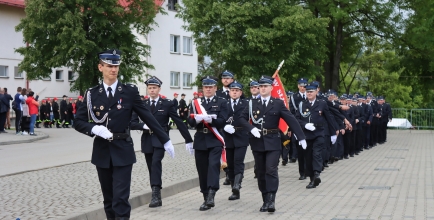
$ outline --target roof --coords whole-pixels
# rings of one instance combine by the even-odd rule
[[[25,8],[25,1],[23,0],[0,0],[0,5],[9,5],[14,7]]]
[[[23,0],[0,0],[0,5],[9,5],[14,7],[25,8],[25,1]],[[128,2],[126,1],[132,1],[130,0],[119,0],[119,4],[124,7],[128,6]],[[164,2],[164,0],[154,0],[155,4],[161,7]]]

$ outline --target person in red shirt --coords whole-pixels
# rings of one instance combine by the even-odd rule
[[[38,108],[39,104],[34,98],[34,93],[32,90],[30,93],[29,91],[28,97],[26,101],[27,106],[28,105],[30,117],[30,129],[29,131],[30,135],[35,136],[37,135],[34,132],[34,128],[36,120],[36,117],[38,113]]]

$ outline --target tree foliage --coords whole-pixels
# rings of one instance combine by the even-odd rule
[[[97,53],[110,48],[120,49],[123,53],[120,74],[126,82],[133,81],[136,76],[140,77],[144,72],[146,68],[153,68],[143,59],[149,55],[149,46],[139,42],[133,31],[143,35],[150,31],[150,25],[154,23],[155,14],[162,9],[156,8],[153,0],[121,0],[127,7],[121,6],[118,0],[66,0],[62,1],[50,0],[26,0],[26,17],[22,19],[15,31],[23,31],[24,41],[29,43],[28,47],[19,47],[16,51],[25,57],[18,67],[26,72],[29,80],[41,79],[50,75],[53,68],[65,66],[70,68],[79,75],[72,84],[71,91],[82,91],[99,82],[101,75],[97,69],[98,59]]]
[[[329,21],[325,18],[315,18],[311,12],[299,6],[289,5],[287,0],[251,0],[247,1],[241,0],[228,1],[206,0],[183,0],[184,7],[180,9],[179,16],[190,25],[184,27],[193,33],[198,52],[203,56],[208,56],[212,59],[224,64],[224,68],[233,71],[239,81],[248,82],[249,78],[256,79],[262,75],[272,75],[280,62],[285,59],[285,64],[280,73],[282,79],[289,83],[293,83],[295,79],[301,76],[314,76],[320,72],[313,61],[324,58],[326,48],[323,40],[326,36],[326,26]]]

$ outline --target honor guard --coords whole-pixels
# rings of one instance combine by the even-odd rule
[[[142,122],[135,112],[133,114],[130,126],[131,130],[142,130],[141,145],[142,153],[144,153],[150,177],[150,184],[152,191],[152,198],[149,207],[155,207],[162,206],[161,190],[162,188],[162,161],[166,150],[171,156],[172,154],[173,148],[165,149],[164,144],[160,142],[157,136],[153,135],[153,132],[146,123]],[[173,120],[184,139],[187,146],[189,145],[193,146],[193,141],[188,129],[179,116],[176,111],[175,105],[172,100],[162,98],[159,94],[161,90],[162,81],[154,76],[145,81],[147,88],[147,92],[150,98],[145,100],[144,101],[147,108],[153,115],[168,136],[169,135],[170,127],[168,126],[169,118]]]
[[[387,137],[387,126],[388,122],[392,120],[392,112],[389,104],[385,102],[384,98],[383,96],[379,96],[377,100],[378,100],[379,117],[378,136],[378,143],[383,145],[386,141]]]
[[[367,150],[369,149],[370,134],[370,130],[373,117],[372,109],[371,105],[367,103],[367,101],[366,97],[362,96],[362,106],[364,110],[365,124],[364,122],[363,129],[363,140],[364,138],[363,144],[363,148]]]
[[[362,106],[361,107],[361,102],[359,102],[359,98],[360,96],[358,93],[357,98],[353,97],[352,105],[357,109],[358,117],[355,117],[358,119],[358,123],[356,124],[355,141],[355,154],[358,155],[362,150],[363,152],[363,129],[365,122],[364,110]]]
[[[227,102],[229,111],[228,119],[224,128],[225,133],[224,138],[226,145],[226,154],[228,169],[228,176],[232,190],[232,194],[229,198],[229,200],[235,200],[240,199],[241,182],[243,178],[244,170],[244,161],[249,141],[248,131],[242,127],[241,121],[239,119],[243,111],[247,106],[248,102],[240,98],[242,93],[243,86],[235,80],[234,82],[229,85],[230,93],[229,91],[230,98]]]
[[[231,72],[226,70],[220,74],[221,76],[221,81],[223,85],[222,89],[217,90],[216,94],[218,97],[222,97],[228,100],[229,100],[230,97],[229,92],[229,86],[234,80],[234,74]]]
[[[195,141],[194,139],[193,149],[187,149],[191,152],[194,152],[197,171],[199,176],[200,190],[204,198],[204,202],[200,207],[200,211],[205,211],[215,206],[214,198],[216,193],[219,189],[219,180],[220,170],[223,148],[225,144],[222,133],[228,119],[229,110],[227,104],[227,100],[221,97],[216,96],[217,86],[217,80],[215,77],[207,76],[202,79],[204,98],[193,100],[190,110],[191,116],[187,119],[190,126],[196,128]]]
[[[88,90],[85,94],[84,104],[79,107],[76,113],[75,129],[80,132],[91,137],[95,137],[93,144],[93,149],[91,163],[95,165],[97,170],[103,196],[104,209],[106,214],[106,219],[114,219],[121,220],[129,219],[131,208],[129,201],[132,165],[136,162],[136,158],[132,140],[129,131],[129,125],[133,111],[139,115],[158,138],[166,149],[173,146],[167,134],[161,127],[158,122],[142,101],[137,87],[130,84],[123,84],[117,79],[121,57],[121,52],[118,50],[108,50],[99,54],[99,60],[98,68],[103,77],[103,83]]]
[[[321,183],[320,174],[323,168],[322,153],[323,148],[326,141],[330,141],[334,144],[337,138],[336,131],[339,129],[328,109],[327,103],[323,100],[317,98],[317,85],[313,84],[306,85],[307,98],[308,99],[300,102],[296,116],[306,136],[307,147],[304,146],[305,154],[306,167],[305,174],[310,177],[310,182],[306,187],[307,189],[316,188]],[[325,137],[330,138],[326,140]],[[328,131],[328,134],[324,133]]]
[[[188,117],[188,106],[185,100],[186,95],[184,94],[185,93],[181,94],[181,100],[179,101],[178,110],[180,118],[181,118],[187,127],[188,127],[187,119]]]
[[[256,99],[260,97],[259,90],[259,83],[257,81],[250,79],[250,83],[249,84],[251,96],[248,100],[247,98],[246,101],[250,100],[251,99]]]
[[[302,101],[306,100],[306,91],[305,87],[308,83],[308,79],[306,78],[300,78],[298,81],[298,87],[299,91],[293,94],[290,98],[290,110],[293,115],[295,115],[298,109],[299,103]],[[302,180],[306,179],[305,172],[305,158],[304,154],[305,152],[298,143],[295,139],[295,137],[292,137],[291,142],[292,142],[296,145],[295,147],[297,152],[299,171],[300,176],[298,180]]]
[[[258,185],[259,190],[262,194],[263,204],[260,209],[260,212],[274,212],[276,208],[275,203],[276,194],[279,186],[278,165],[281,152],[282,142],[279,127],[279,122],[281,118],[285,121],[302,145],[306,146],[305,136],[297,120],[286,107],[281,99],[271,98],[271,91],[273,87],[274,78],[267,76],[262,76],[258,82],[260,86],[260,92],[261,98],[250,100],[248,108],[245,108],[240,119],[243,126],[248,131],[254,136],[249,141],[255,161]],[[252,124],[248,123],[251,119]]]
[[[377,144],[377,130],[379,122],[378,116],[379,118],[378,109],[378,105],[377,101],[373,99],[374,97],[372,93],[373,92],[367,92],[367,104],[371,105],[373,117],[370,127],[370,137],[369,144],[370,148],[375,147]]]

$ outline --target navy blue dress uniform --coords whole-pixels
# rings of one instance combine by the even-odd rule
[[[379,114],[381,117],[379,118],[378,133],[378,143],[380,144],[384,144],[382,143],[386,142],[387,136],[387,125],[390,119],[391,121],[392,117],[392,112],[389,104],[384,102],[384,97],[379,95],[378,100],[381,100],[385,103],[381,104],[378,104]]]
[[[296,141],[291,141],[291,137],[293,136],[289,136],[290,139],[288,140],[290,141],[288,145],[282,148],[281,157],[282,155],[282,165],[285,166],[288,162],[291,163],[295,163],[298,156],[297,153]],[[287,95],[289,103],[291,103],[291,98],[294,93],[290,91],[287,91]],[[290,131],[290,128],[289,127],[288,132]],[[291,133],[287,133],[287,135],[289,134]]]
[[[216,92],[216,96],[224,98],[228,100],[230,99],[229,92],[229,88],[224,88],[224,87],[222,88],[217,90]],[[226,70],[220,74],[221,76],[221,78],[230,78],[234,79],[234,74],[231,72]],[[241,95],[241,99],[243,99],[245,98],[244,95]]]
[[[228,133],[226,130],[224,133],[224,138],[226,146],[226,155],[228,167],[228,176],[232,189],[233,194],[229,198],[229,200],[235,200],[240,198],[241,180],[242,182],[244,171],[244,161],[248,145],[249,145],[249,131],[242,127],[241,121],[239,119],[241,116],[243,111],[248,105],[248,101],[240,98],[234,100],[232,98],[227,101],[229,111],[228,120],[226,121],[227,125],[225,125],[233,129],[234,133]],[[229,85],[229,89],[238,89],[242,90],[243,86],[235,80],[234,82]]]
[[[67,113],[68,111],[68,105],[65,99],[68,96],[64,95],[63,94],[63,99],[60,103],[60,115],[62,123],[62,127],[67,128],[69,127],[69,114]]]
[[[344,141],[345,149],[348,151],[344,151],[344,157],[345,159],[349,159],[349,157],[354,157],[355,151],[355,135],[357,128],[356,124],[356,120],[359,117],[358,112],[356,107],[352,106],[352,101],[353,97],[352,95],[348,95],[346,100],[347,104],[350,108],[348,111],[350,117],[349,117],[352,128],[347,131],[346,132],[344,136]]]
[[[362,136],[364,120],[363,109],[359,104],[357,104],[358,99],[354,97],[353,97],[351,106],[354,108],[355,118],[359,122],[355,122],[355,127],[354,125],[353,131],[354,135],[353,136],[355,149],[355,155],[357,155],[363,150],[362,147]]]
[[[304,156],[305,151],[301,148],[301,144],[300,146],[293,135],[290,141],[294,143],[296,152],[297,152],[297,156],[299,169],[299,173],[300,175],[299,180],[303,180],[306,179],[305,172],[306,163],[305,162],[305,154]],[[290,97],[290,110],[293,115],[295,115],[298,109],[299,103],[302,101],[306,100],[306,93],[301,93],[301,91],[299,91],[295,93]],[[298,81],[298,85],[304,87],[306,86],[308,82],[308,78],[300,78]]]
[[[194,137],[194,143],[193,145],[197,170],[199,175],[200,189],[204,197],[204,203],[200,206],[200,210],[204,211],[209,209],[215,205],[214,200],[215,195],[219,188],[220,162],[222,153],[223,145],[212,132],[212,131],[207,128],[203,122],[197,123],[195,118],[189,117],[187,120],[191,127],[197,128]],[[219,132],[221,134],[228,118],[229,110],[227,104],[227,99],[215,95],[214,96],[201,98],[201,104],[208,115],[214,114],[217,115],[217,119],[212,119],[211,127],[215,127]],[[203,86],[217,86],[217,78],[208,76],[201,80]],[[196,113],[193,102],[190,108],[190,113]]]
[[[377,116],[378,110],[378,104],[374,98],[372,92],[367,92],[367,98],[369,98],[370,99],[369,104],[370,105],[372,109],[372,113],[373,117],[370,127],[370,135],[369,146],[372,147],[376,146],[377,142],[377,132],[378,128],[379,120]]]
[[[329,111],[326,101],[316,98],[314,100],[305,100],[300,103],[296,116],[306,136],[307,147],[305,151],[305,155],[306,167],[305,174],[310,177],[310,183],[305,187],[309,189],[318,186],[321,181],[320,176],[323,167],[322,154],[323,147],[325,142],[331,140],[324,137],[336,136],[336,131],[339,129],[333,117]],[[306,86],[306,91],[316,91],[318,86],[314,84],[310,84]],[[314,126],[313,131],[308,129],[308,125]],[[328,131],[328,134],[324,133]]]
[[[373,118],[373,113],[371,105],[367,103],[365,103],[366,99],[366,97],[362,96],[362,98],[364,102],[362,105],[365,119],[364,118],[365,123],[363,125],[363,139],[364,137],[363,145],[364,149],[369,149],[370,135],[371,126]]]
[[[130,191],[132,164],[136,162],[136,158],[132,140],[129,134],[129,124],[133,111],[137,113],[154,132],[161,142],[165,143],[169,141],[169,137],[149,111],[141,100],[137,86],[126,84],[122,84],[119,80],[110,86],[103,83],[89,89],[85,94],[84,104],[79,107],[76,112],[75,129],[80,132],[91,137],[96,136],[91,132],[96,125],[104,126],[114,135],[109,139],[105,139],[98,136],[94,139],[91,163],[96,166],[104,200],[104,208],[107,219],[129,219],[130,215],[131,207],[128,201]],[[99,54],[100,60],[111,65],[120,65],[120,51],[116,50],[111,50]]]
[[[162,162],[165,152],[164,145],[157,136],[153,135],[153,131],[149,129],[145,129],[144,126],[143,120],[138,120],[140,119],[136,113],[133,113],[132,119],[130,125],[130,130],[142,130],[143,132],[141,138],[141,151],[144,153],[150,177],[150,184],[152,191],[152,198],[149,207],[157,207],[162,205],[161,192],[160,190],[162,185]],[[147,108],[153,115],[168,136],[169,135],[170,127],[168,126],[169,118],[173,120],[184,139],[186,143],[192,143],[193,141],[188,129],[179,116],[176,111],[175,103],[169,99],[165,99],[158,97],[155,99],[149,98],[144,100],[145,105]],[[157,77],[152,77],[145,81],[145,85],[154,85],[161,87],[162,83]]]
[[[285,121],[299,141],[304,140],[305,136],[297,120],[286,107],[282,100],[274,98],[261,96],[259,99],[254,99],[249,102],[249,107],[245,108],[240,119],[246,130],[253,132],[253,128],[261,133],[259,139],[255,137],[251,137],[249,141],[255,161],[258,185],[259,190],[262,194],[263,204],[259,211],[264,212],[275,212],[275,196],[279,186],[278,165],[282,144],[280,131],[278,126],[281,118]],[[263,76],[258,81],[260,85],[272,85],[274,81],[273,77]],[[248,122],[252,120],[253,125]]]

